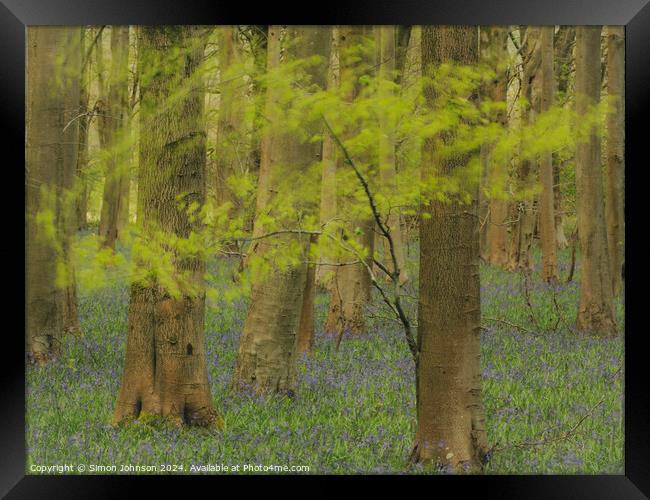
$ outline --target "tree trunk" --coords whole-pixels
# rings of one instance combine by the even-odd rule
[[[486,194],[489,182],[490,170],[490,155],[493,145],[483,141],[480,147],[480,153],[479,157],[481,174],[480,178],[479,197],[479,239],[480,257],[485,262],[489,262],[489,232],[491,205],[490,201]],[[479,58],[489,64],[491,52],[490,42],[493,37],[490,29],[481,25],[479,42],[480,46],[479,53]],[[483,84],[481,91],[489,100],[493,95],[493,89],[496,85],[496,81]]]
[[[608,41],[607,71],[608,93],[613,102],[613,107],[607,118],[607,186],[606,209],[607,235],[613,290],[615,295],[619,294],[622,288],[624,253],[625,226],[624,213],[624,164],[625,142],[624,138],[625,130],[624,92],[625,88],[624,72],[625,60],[625,31],[623,26],[608,26]]]
[[[411,27],[402,72],[400,76],[400,91],[403,96],[418,95],[422,72],[421,43],[421,26],[415,25]],[[412,159],[412,165],[416,167],[413,171],[417,179],[419,175],[420,158],[422,150],[422,140],[416,136],[408,138],[400,144],[397,151],[396,162],[398,175],[398,181],[403,182],[408,175],[402,174],[413,168],[406,164],[406,159]],[[419,229],[418,215],[403,214],[404,232],[404,238],[406,257],[410,254],[411,233]]]
[[[134,123],[138,117],[134,112],[137,100],[138,81],[137,58],[137,27],[126,27],[126,43],[127,49],[132,55],[127,58],[127,71],[133,74],[132,80],[127,74],[126,93],[124,99],[125,107],[124,118],[122,127],[124,131],[124,166],[121,170],[119,211],[117,221],[117,234],[121,235],[130,222],[132,169],[136,173],[135,164],[137,157],[137,145],[134,139],[134,131],[137,127]],[[135,60],[135,64],[128,65],[129,59]]]
[[[557,280],[557,265],[554,202],[554,181],[552,155],[552,150],[542,152],[540,160],[540,178],[542,189],[540,200],[540,236],[542,255],[542,279],[546,282],[553,282]],[[553,44],[554,26],[545,26],[540,28],[541,34],[541,113],[549,111],[553,105],[554,93]]]
[[[270,85],[266,90],[266,98],[264,114],[270,122],[277,126],[269,126],[262,135],[260,147],[260,164],[258,178],[255,214],[256,214],[253,229],[253,238],[257,237],[261,232],[262,227],[257,221],[259,216],[264,213],[265,208],[271,195],[271,162],[275,136],[280,132],[278,128],[277,111],[279,97],[277,89]],[[277,25],[268,27],[266,68],[267,74],[277,70],[280,64],[281,46],[280,48],[281,26]],[[254,251],[257,243],[253,242],[250,252]]]
[[[380,110],[380,125],[381,133],[379,146],[380,178],[382,190],[390,201],[390,194],[397,192],[396,175],[396,165],[394,124],[388,114]],[[394,84],[396,65],[396,27],[388,25],[375,28],[379,36],[379,76],[383,83]],[[402,217],[399,208],[391,205],[385,208],[388,210],[387,222],[394,244],[394,249],[399,270],[399,282],[404,285],[408,280],[408,276],[404,254],[404,241],[401,221]],[[389,242],[386,238],[382,238],[385,264],[388,270],[394,272],[393,263],[390,253]],[[389,100],[394,91],[392,87],[381,88],[382,96]]]
[[[532,269],[532,262],[530,254],[535,224],[534,200],[529,196],[524,196],[514,207],[514,223],[512,231],[508,267],[511,270],[521,269],[527,271]],[[522,106],[521,117],[522,127],[531,122],[531,109],[533,105],[533,86],[540,63],[540,57],[538,29],[527,27],[526,32],[527,38],[523,48],[524,60],[520,96],[525,101]],[[522,157],[519,162],[517,185],[518,190],[526,189],[531,183],[533,166],[531,160]]]
[[[435,200],[421,207],[432,218],[421,218],[420,235],[421,247],[418,325],[417,400],[417,429],[413,460],[454,469],[480,468],[487,448],[483,407],[481,398],[480,363],[480,301],[478,199],[478,178],[473,187],[462,186],[470,191],[472,201],[466,205],[455,199],[447,203]],[[432,66],[442,63],[474,64],[478,62],[478,28],[469,26],[425,26],[422,33],[422,55],[424,68],[430,71]],[[440,175],[451,175],[470,160],[467,155],[442,158],[436,158],[436,142],[447,138],[425,140],[423,152],[423,178]],[[425,96],[428,106],[435,112],[435,89],[425,86]]]
[[[105,102],[100,103],[98,114],[98,119],[101,123],[100,127],[104,136],[102,149],[106,159],[106,166],[99,236],[103,247],[115,249],[115,243],[118,238],[118,227],[122,211],[121,206],[128,191],[128,155],[127,132],[128,72],[129,26],[112,26],[111,31],[111,68],[108,84],[108,94]]]
[[[491,203],[485,195],[484,189],[486,189],[489,181],[489,176],[490,170],[489,165],[491,144],[483,143],[480,148],[479,156],[479,160],[481,167],[481,171],[479,195],[479,246],[480,250],[479,254],[482,261],[489,262],[489,230],[491,210]]]
[[[314,308],[316,281],[315,282],[316,266],[314,263],[310,263],[307,268],[307,272],[303,294],[303,299],[297,336],[297,353],[311,354],[314,344],[315,329],[314,320]],[[317,241],[316,235],[312,235],[310,239],[310,245],[315,245]]]
[[[63,167],[63,199],[60,205],[60,229],[62,236],[62,249],[66,272],[64,295],[64,333],[80,334],[80,324],[78,318],[76,284],[72,250],[72,242],[75,236],[77,223],[76,219],[75,188],[78,170],[77,163],[79,155],[79,123],[77,119],[80,113],[79,105],[80,101],[81,49],[82,32],[80,28],[68,28],[66,67],[64,71],[66,80],[64,97],[65,101],[64,114],[63,149],[64,156]]]
[[[561,170],[562,166],[557,153],[552,153],[553,163],[553,175],[555,226],[557,249],[564,249],[568,247],[569,243],[565,233],[564,226],[565,217],[563,213],[561,183]]]
[[[37,364],[44,364],[59,353],[62,334],[68,331],[78,330],[74,273],[71,256],[71,238],[76,226],[73,190],[76,171],[78,128],[77,116],[80,99],[79,89],[81,28],[30,27],[27,34],[28,46],[26,136],[26,204],[27,210],[26,249],[26,348],[28,359]]]
[[[481,223],[485,224],[485,260],[494,265],[505,267],[508,259],[507,234],[508,204],[506,198],[506,185],[508,178],[507,159],[495,159],[492,153],[493,145],[485,144],[481,146],[482,159],[485,163],[484,168],[487,172],[487,179],[493,195],[489,200],[489,215],[481,214]],[[487,44],[486,51],[483,55],[496,74],[496,78],[487,89],[488,98],[495,102],[503,103],[504,109],[507,103],[508,70],[504,62],[507,58],[507,41],[508,33],[507,28],[501,27],[482,28],[481,33],[485,35],[482,42]],[[506,110],[498,111],[496,119],[501,126],[507,127],[508,118]]]
[[[327,333],[340,332],[348,332],[357,334],[365,332],[364,307],[371,299],[371,283],[370,276],[364,263],[336,267],[330,291],[330,304],[325,329]],[[345,98],[349,102],[353,102],[360,90],[358,81],[360,76],[359,66],[371,66],[368,61],[360,60],[351,57],[350,48],[363,43],[364,37],[368,35],[370,28],[358,26],[345,26],[339,28],[339,36],[341,83],[352,82],[349,86],[349,90]],[[374,220],[369,216],[365,217],[353,215],[345,222],[347,235],[356,239],[358,244],[367,249],[366,265],[373,266],[374,238]],[[355,213],[346,205],[354,202],[350,196],[339,200],[339,213]]]
[[[509,206],[505,195],[508,176],[508,166],[506,160],[493,160],[489,163],[491,168],[490,181],[497,191],[494,198],[490,200],[490,212],[488,220],[487,241],[489,246],[488,253],[488,260],[491,264],[503,267],[507,266],[508,256],[508,237],[507,222],[509,215]],[[500,74],[494,90],[493,101],[506,103],[508,74]],[[498,121],[507,128],[507,114],[505,110],[499,114]]]
[[[578,330],[601,336],[615,336],[616,332],[610,262],[608,257],[607,240],[604,212],[602,178],[601,171],[600,132],[594,123],[587,137],[578,142],[576,156],[576,180],[578,231],[582,255],[580,300],[577,322]],[[578,26],[576,30],[576,111],[579,117],[587,114],[599,102],[600,86],[600,40],[601,26]]]
[[[139,165],[138,204],[140,237],[144,245],[158,245],[170,258],[173,269],[164,284],[157,276],[156,264],[136,257],[137,277],[131,285],[126,353],[122,383],[113,418],[114,423],[134,418],[158,415],[179,424],[211,425],[217,423],[218,418],[212,404],[206,361],[204,325],[205,297],[203,278],[205,264],[201,257],[174,248],[167,242],[179,238],[186,239],[200,229],[200,223],[178,204],[180,196],[187,205],[195,203],[200,206],[205,200],[206,133],[204,129],[204,99],[202,83],[195,76],[203,55],[203,44],[197,43],[203,32],[202,27],[142,27],[138,69],[142,74],[141,101],[141,124],[143,131],[139,146]],[[180,87],[188,91],[181,98],[176,98]]]
[[[90,57],[86,58],[86,37],[88,32],[93,33],[87,28],[82,28],[81,45],[80,50],[84,57],[82,64],[83,67],[81,77],[78,128],[77,186],[76,195],[77,193],[76,203],[77,229],[80,230],[86,229],[87,225],[88,184],[86,175],[88,164],[88,129],[90,124],[89,107],[90,65],[91,67]]]
[[[566,104],[573,59],[573,49],[575,38],[575,27],[569,26],[560,26],[556,34],[554,42],[554,51],[557,94],[557,99],[562,106]],[[569,243],[564,228],[565,217],[563,213],[562,201],[561,178],[561,170],[562,166],[559,153],[553,153],[554,197],[555,207],[555,222],[557,243],[557,247],[561,249],[569,247]]]
[[[231,207],[230,214],[238,212],[239,202],[228,183],[228,179],[242,172],[242,165],[246,160],[245,155],[243,123],[243,105],[245,90],[245,79],[240,75],[241,69],[240,64],[241,60],[237,26],[224,26],[219,28],[221,34],[220,61],[220,94],[217,127],[217,152],[215,177],[216,185],[216,201],[218,206],[228,203]]]
[[[251,300],[242,332],[233,385],[240,388],[249,386],[259,393],[275,392],[293,394],[295,381],[296,340],[301,317],[306,315],[310,304],[302,304],[308,275],[309,235],[283,234],[254,241],[250,251],[269,268],[267,272],[250,265],[253,270]],[[269,103],[270,134],[263,143],[257,205],[257,215],[266,214],[275,219],[274,223],[281,229],[295,229],[295,220],[284,216],[281,210],[275,210],[275,203],[288,194],[296,182],[300,182],[309,167],[320,159],[321,143],[308,141],[312,136],[320,132],[320,123],[307,128],[307,138],[301,138],[297,132],[281,127],[282,117],[278,109],[273,110],[277,90],[269,86],[267,90]],[[329,30],[318,27],[288,27],[284,40],[280,40],[280,26],[269,27],[268,58],[269,69],[314,55],[322,56],[321,63],[310,68],[311,81],[324,88],[329,46]],[[277,262],[278,252],[287,252],[290,246],[300,248],[300,262],[281,265]],[[263,219],[258,217],[255,222],[254,234],[262,235],[267,231]],[[315,211],[316,207],[307,204],[294,207],[308,212]],[[285,56],[280,63],[280,53],[283,48]]]
[[[262,138],[260,132],[263,119],[266,97],[266,92],[254,77],[252,83],[249,89],[249,94],[254,102],[254,116],[251,128],[251,141],[249,155],[249,161],[252,171],[258,173],[261,161],[261,146]],[[258,36],[259,41],[253,54],[253,63],[256,73],[263,73],[267,66],[267,53],[268,25],[260,25],[250,27],[260,33]],[[250,217],[251,228],[255,214]]]
[[[337,214],[337,191],[336,180],[337,170],[340,159],[334,139],[326,132],[323,136],[322,149],[322,159],[323,169],[321,185],[320,212],[320,222],[325,231],[331,231],[331,224]],[[339,27],[333,26],[331,32],[331,54],[329,63],[327,87],[330,92],[338,88],[340,79],[338,42],[339,36]],[[330,285],[336,270],[330,266],[319,264],[316,270],[316,283],[331,291]],[[326,252],[322,252],[320,256],[320,262],[328,262],[334,258]]]

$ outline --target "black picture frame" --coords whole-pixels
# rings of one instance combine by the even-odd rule
[[[172,24],[240,24],[244,23],[321,24],[566,24],[626,25],[626,249],[625,386],[625,471],[624,475],[532,476],[404,476],[404,482],[435,489],[442,481],[452,486],[455,496],[461,498],[470,488],[483,497],[528,499],[569,498],[607,499],[646,498],[650,497],[650,396],[645,369],[647,354],[640,304],[645,276],[641,272],[640,237],[643,211],[641,203],[642,173],[647,163],[643,147],[647,140],[643,124],[647,119],[650,88],[650,7],[647,0],[500,0],[488,2],[477,0],[379,0],[350,3],[332,0],[308,7],[278,1],[256,4],[215,0],[0,0],[0,121],[6,146],[3,150],[4,172],[10,174],[3,197],[7,222],[15,224],[17,233],[23,221],[19,185],[21,173],[19,167],[24,158],[25,96],[25,28],[29,25]],[[25,369],[24,342],[20,329],[20,293],[13,293],[4,300],[5,311],[18,316],[17,326],[4,328],[4,346],[11,346],[0,366],[0,400],[4,407],[0,413],[0,495],[18,499],[45,498],[108,498],[128,496],[134,485],[155,484],[159,477],[103,476],[45,476],[25,475]],[[17,264],[20,260],[20,245],[6,242],[1,246],[7,275],[15,269],[16,284],[5,283],[5,289],[24,290],[24,279]],[[301,481],[318,479],[304,476],[260,478],[267,483],[289,479]],[[187,488],[196,486],[187,476],[173,476]],[[341,480],[368,482],[368,477],[341,477]],[[221,481],[242,481],[244,477],[218,476]],[[388,478],[374,476],[371,481],[381,487]],[[18,255],[8,255],[9,248]]]

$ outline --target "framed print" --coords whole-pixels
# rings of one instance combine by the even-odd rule
[[[0,492],[8,498],[117,496],[142,476],[217,477],[222,481],[312,479],[422,482],[451,480],[459,491],[477,487],[497,498],[647,498],[650,434],[640,302],[643,281],[639,237],[626,238],[642,223],[643,130],[649,95],[650,8],[644,0],[576,2],[387,2],[329,3],[312,10],[203,1],[83,2],[2,0],[0,96],[11,177],[6,192],[21,198],[17,165],[24,161],[24,198],[8,202],[7,213],[24,202],[24,215],[5,218],[24,228],[24,338],[11,327],[2,383],[5,418],[0,433]],[[19,227],[7,233],[6,249],[17,250]],[[7,310],[19,311],[20,294],[10,291]]]

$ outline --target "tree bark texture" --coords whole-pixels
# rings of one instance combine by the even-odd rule
[[[420,259],[418,328],[417,397],[417,429],[413,460],[456,469],[480,467],[486,450],[485,418],[481,397],[480,364],[480,298],[478,200],[478,178],[474,187],[464,186],[472,191],[472,202],[466,205],[455,199],[447,203],[435,200],[421,208],[432,217],[422,219],[420,229],[421,253]],[[478,28],[470,26],[426,26],[422,34],[422,57],[425,70],[441,63],[473,64],[478,61]],[[423,176],[452,174],[469,160],[468,156],[436,158],[435,139],[426,139],[423,153]],[[427,104],[435,111],[435,90],[428,86],[424,91]]]
[[[165,242],[178,238],[187,238],[200,228],[200,222],[189,214],[178,202],[203,204],[205,200],[206,141],[203,87],[195,72],[203,57],[202,28],[181,26],[148,26],[141,29],[139,68],[142,76],[141,99],[141,126],[143,130],[139,143],[138,222],[142,244],[150,245],[156,240],[166,255],[159,258],[171,259],[175,291],[158,278],[157,263],[135,257],[141,278],[131,283],[127,343],[122,383],[113,418],[114,424],[133,418],[157,415],[179,424],[211,425],[219,421],[211,399],[206,361],[204,325],[205,299],[203,279],[205,264],[199,255],[180,251]]]

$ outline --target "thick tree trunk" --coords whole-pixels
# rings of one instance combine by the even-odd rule
[[[171,278],[177,291],[164,284],[156,277],[155,262],[137,261],[139,277],[131,286],[126,354],[122,383],[114,414],[114,424],[133,418],[158,415],[180,424],[211,425],[219,420],[212,406],[206,361],[204,325],[205,299],[203,280],[205,265],[202,259],[194,254],[189,255],[167,245],[168,239],[189,238],[200,226],[178,203],[179,195],[187,205],[194,203],[203,204],[205,200],[206,137],[203,114],[204,99],[201,82],[196,78],[196,71],[203,57],[203,45],[196,40],[204,33],[200,27],[142,27],[138,69],[143,74],[141,93],[141,127],[147,132],[142,134],[139,146],[139,174],[138,193],[140,237],[144,239],[143,244],[157,244],[170,254],[173,270]],[[183,97],[171,100],[181,87],[188,91]]]
[[[396,162],[394,129],[395,125],[391,120],[388,114],[380,110],[380,124],[381,134],[379,146],[380,176],[380,181],[383,191],[389,200],[392,193],[397,192],[396,175]],[[396,26],[381,26],[374,28],[378,31],[379,57],[379,77],[386,83],[394,83],[396,64]],[[389,205],[385,210],[388,210],[387,225],[390,230],[399,271],[399,281],[403,284],[409,280],[404,253],[404,241],[401,220],[401,212],[398,207]],[[381,238],[383,242],[384,262],[388,270],[393,272],[393,262],[390,254],[389,241],[385,238]],[[382,95],[389,99],[394,92],[392,87],[381,88]]]
[[[540,236],[542,255],[542,279],[547,282],[557,281],[557,266],[554,195],[554,181],[552,155],[552,150],[542,152],[540,160],[540,179],[542,187],[542,192],[540,198]],[[546,112],[553,106],[554,90],[553,46],[554,26],[545,26],[540,28],[541,32],[541,113]]]
[[[480,378],[480,301],[478,199],[478,178],[474,187],[464,186],[471,194],[473,201],[468,205],[456,200],[446,203],[434,200],[421,208],[432,217],[421,219],[420,234],[421,250],[418,324],[417,401],[417,429],[413,460],[455,469],[480,468],[487,447]],[[425,70],[444,62],[471,64],[478,63],[478,28],[469,26],[440,27],[427,25],[422,32],[422,57]],[[432,175],[451,175],[469,161],[468,156],[441,159],[436,157],[436,142],[446,138],[426,139],[423,152],[423,175],[425,179]],[[435,90],[427,86],[424,97],[434,113]]]
[[[121,216],[123,212],[121,206],[125,201],[125,196],[128,192],[128,155],[127,132],[128,74],[129,26],[112,26],[111,31],[111,68],[108,84],[108,95],[98,111],[98,119],[101,123],[100,128],[104,137],[102,146],[106,159],[105,179],[102,204],[99,236],[103,247],[114,249],[118,234]]]
[[[233,384],[240,388],[249,386],[259,393],[273,392],[290,394],[294,392],[295,375],[296,341],[301,317],[307,315],[314,301],[303,303],[303,294],[307,285],[309,246],[309,235],[284,234],[258,240],[251,246],[256,258],[262,260],[269,267],[268,271],[254,270],[251,300],[241,337]],[[293,182],[300,182],[302,176],[312,164],[319,161],[322,146],[317,142],[309,142],[309,138],[320,132],[320,124],[314,125],[307,131],[307,138],[302,138],[294,131],[278,126],[281,119],[276,110],[268,115],[271,120],[271,135],[266,137],[262,151],[260,181],[258,189],[257,214],[269,214],[281,229],[295,229],[295,219],[286,219],[280,211],[274,209],[274,203],[289,193]],[[279,27],[269,26],[268,57],[269,69],[317,54],[322,57],[321,63],[309,69],[313,82],[324,88],[329,51],[329,30],[315,27],[289,27],[281,44]],[[301,261],[283,266],[277,263],[278,251],[286,252],[289,247],[299,247]],[[254,234],[263,235],[266,231],[262,218],[256,218]],[[273,109],[276,90],[268,87],[269,110]],[[305,211],[315,211],[316,207],[307,204],[302,207]],[[280,50],[284,48],[284,57],[280,63]]]
[[[616,331],[610,263],[609,263],[603,199],[603,191],[601,169],[601,145],[599,131],[595,124],[587,137],[578,142],[576,156],[576,180],[578,231],[582,253],[580,300],[577,322],[577,330],[589,332],[594,335],[609,336],[616,335]],[[599,102],[600,86],[600,40],[601,26],[578,26],[576,30],[576,111],[579,117],[588,113]]]
[[[536,214],[534,210],[534,200],[530,197],[525,197],[519,201],[513,209],[515,222],[512,229],[508,268],[513,270],[521,269],[527,271],[532,269],[531,251]],[[523,52],[524,56],[523,70],[520,95],[525,102],[522,107],[521,116],[521,123],[525,126],[531,122],[531,108],[533,108],[533,89],[534,81],[537,77],[540,63],[539,37],[538,29],[529,27],[526,30],[526,41]],[[532,162],[525,157],[519,160],[517,186],[519,190],[528,188],[531,184],[533,167]]]
[[[75,206],[73,192],[77,158],[78,122],[74,119],[78,114],[80,98],[79,83],[81,64],[80,48],[81,28],[34,27],[28,29],[27,37],[28,45],[26,136],[26,205],[27,209],[26,248],[26,345],[28,360],[38,364],[44,364],[59,353],[62,334],[78,330],[74,274],[71,255],[71,238],[76,227]]]
[[[621,26],[607,26],[608,33],[607,40],[608,44],[607,69],[608,94],[613,101],[613,107],[607,118],[607,186],[606,209],[607,235],[613,290],[615,295],[621,292],[623,275],[625,229],[624,210],[624,193],[625,113],[624,109],[625,99],[625,79],[624,75],[625,59],[625,28]]]
[[[340,266],[336,268],[330,290],[330,304],[325,329],[326,333],[345,332],[356,334],[365,332],[364,307],[371,299],[371,280],[365,265],[373,266],[374,238],[374,221],[370,216],[362,217],[354,215],[346,220],[346,229],[350,237],[356,238],[357,244],[367,249],[366,264],[359,263],[351,265]],[[365,36],[370,34],[370,29],[359,26],[344,26],[339,28],[339,37],[341,84],[349,84],[349,90],[345,98],[349,102],[353,102],[360,90],[358,80],[360,76],[359,67],[372,66],[365,60],[359,60],[351,56],[350,48],[362,43]],[[353,203],[352,198],[339,199],[339,214],[354,212],[346,209],[348,203]]]

